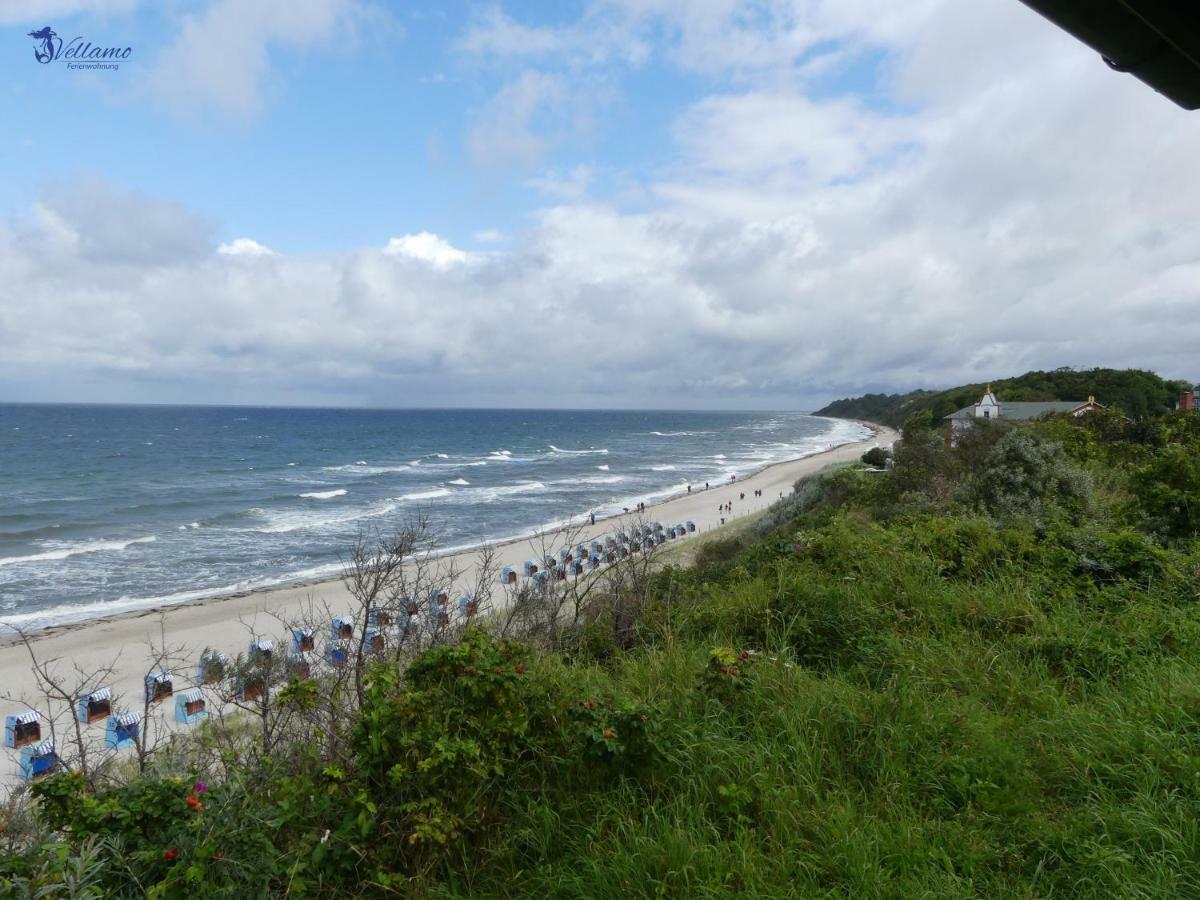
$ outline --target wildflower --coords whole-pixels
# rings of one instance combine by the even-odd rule
[[[739,660],[743,662],[747,661],[750,657],[749,651],[742,651],[739,655]]]
[[[190,808],[197,811],[203,809],[203,804],[197,795],[193,794],[188,796],[186,802]]]
[[[214,861],[221,861],[223,858],[223,852],[219,851],[214,851],[213,856]]]
[[[173,862],[176,858],[178,854],[176,850],[172,848],[164,851],[163,856],[164,860],[169,862]]]
[[[193,789],[194,793],[198,794],[203,793],[208,791],[208,787],[206,782],[202,781],[199,781],[194,784]]]
[[[582,701],[581,705],[585,708],[590,710],[595,708],[597,704],[593,699],[587,699],[589,700]]]
[[[525,670],[525,667],[521,665],[516,665],[515,670],[516,674],[524,674]]]
[[[617,736],[614,730],[610,728],[604,730],[602,736],[606,739],[613,739]]]

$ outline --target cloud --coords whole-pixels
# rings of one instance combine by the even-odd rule
[[[163,50],[149,74],[147,84],[152,96],[182,118],[202,117],[210,112],[242,122],[252,120],[262,108],[264,91],[270,87],[273,55],[281,51],[321,48],[355,40],[364,23],[378,21],[379,11],[357,0],[212,0],[201,12],[183,17],[177,39]]]
[[[239,238],[230,242],[221,244],[217,248],[217,253],[228,256],[242,256],[246,257],[269,256],[278,255],[272,249],[252,239],[246,238]]]
[[[503,241],[505,237],[504,233],[496,229],[482,229],[475,232],[473,236],[476,241],[480,243],[497,243]]]
[[[546,199],[499,250],[468,253],[428,230],[347,252],[273,256],[258,265],[217,250],[209,222],[182,207],[99,183],[72,183],[47,190],[24,220],[0,225],[0,388],[23,398],[49,383],[107,385],[108,399],[221,399],[240,389],[251,399],[390,404],[811,407],[848,393],[954,384],[1056,365],[1145,365],[1173,377],[1194,377],[1200,303],[1199,122],[1132,79],[1109,71],[1092,55],[1010,0],[982,0],[965,12],[951,0],[906,4],[847,2],[771,4],[760,20],[737,19],[748,46],[797,48],[815,36],[885,49],[884,102],[812,93],[795,71],[808,56],[779,51],[773,77],[733,73],[717,59],[703,93],[676,110],[660,166],[630,175],[642,189],[635,205],[601,194],[590,171],[612,171],[598,161],[521,176]],[[570,77],[521,68],[490,131],[502,142],[505,122],[520,136],[508,157],[535,166],[571,114]],[[686,28],[684,3],[627,1],[610,15]],[[701,0],[689,7],[699,21],[732,21],[733,5]],[[668,29],[671,48],[690,39]]]
[[[434,234],[427,232],[391,238],[383,250],[384,254],[416,260],[429,264],[435,268],[444,270],[468,261],[468,254],[454,247],[448,242]]]
[[[107,15],[127,13],[139,5],[140,0],[0,0],[0,23],[33,24],[41,26],[54,19],[61,19],[84,13],[95,15]]]
[[[475,162],[490,167],[518,166],[527,167],[541,162],[550,148],[562,139],[562,126],[556,124],[564,114],[570,95],[564,80],[553,75],[529,69],[504,85],[482,110],[477,113],[468,136],[468,148]]]

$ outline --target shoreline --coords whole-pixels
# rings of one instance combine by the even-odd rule
[[[229,591],[223,588],[215,588],[213,593],[169,602],[164,598],[150,598],[142,605],[68,619],[39,626],[21,627],[28,639],[34,642],[86,626],[143,618],[149,615],[160,615],[184,608],[201,607],[238,600],[257,595],[267,598],[276,594],[314,588],[326,588],[342,584],[341,574],[292,579],[285,576],[279,582]],[[618,512],[596,517],[594,526],[588,523],[588,512],[563,520],[539,525],[525,532],[447,548],[430,554],[432,559],[446,560],[473,555],[487,546],[499,551],[532,541],[541,535],[553,534],[570,529],[601,528],[602,524],[635,514],[636,507],[628,513]],[[769,463],[739,475],[737,481],[719,483],[709,488],[709,492],[734,484],[742,484],[780,467],[819,457],[850,445],[875,440],[892,429],[864,420],[840,420],[855,422],[873,433],[867,437],[787,459]],[[645,515],[677,500],[703,495],[705,490],[690,492],[685,490],[662,496],[645,507]],[[0,616],[0,652],[22,644],[14,628]],[[186,590],[178,593],[187,595],[195,592]]]
[[[205,649],[219,650],[233,656],[244,651],[251,636],[276,638],[285,633],[285,623],[319,610],[335,615],[352,609],[349,593],[340,578],[323,579],[129,611],[48,627],[28,634],[29,649],[16,637],[6,638],[0,649],[0,716],[44,706],[31,665],[30,652],[61,675],[65,684],[75,683],[74,672],[106,672],[102,684],[112,689],[115,704],[138,706],[150,660],[149,643],[171,647],[170,666],[185,686],[190,686],[198,658]],[[795,481],[837,464],[855,461],[866,449],[896,441],[896,431],[870,423],[860,423],[872,431],[868,437],[805,456],[764,466],[755,473],[648,505],[642,515],[621,513],[576,525],[565,525],[486,546],[495,549],[497,566],[521,566],[522,559],[539,556],[535,542],[558,545],[562,531],[570,529],[573,541],[589,541],[612,530],[623,519],[660,520],[667,526],[691,520],[697,531],[678,545],[744,521],[792,491]],[[478,548],[439,556],[437,566],[452,566],[462,571],[458,588],[469,587],[478,568]],[[17,753],[9,752],[0,763],[0,787],[16,781]],[[718,509],[732,502],[733,514]]]

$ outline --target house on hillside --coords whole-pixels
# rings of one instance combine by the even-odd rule
[[[1075,418],[1104,407],[1091,396],[1085,401],[1015,401],[1001,403],[989,387],[978,403],[960,409],[945,418],[950,424],[947,436],[948,444],[953,447],[962,435],[981,421],[1000,420],[1018,422],[1031,420],[1048,413],[1065,413]]]
[[[1200,386],[1196,386],[1190,391],[1185,391],[1181,393],[1176,405],[1177,410],[1192,412],[1195,411],[1200,411]]]

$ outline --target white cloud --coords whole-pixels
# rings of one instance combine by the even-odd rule
[[[476,163],[490,167],[531,166],[540,162],[552,146],[561,139],[559,119],[564,116],[570,95],[564,81],[556,76],[530,69],[504,85],[475,118],[468,137],[468,148]]]
[[[503,241],[505,237],[504,233],[497,229],[489,229],[477,230],[473,236],[478,243],[497,243]]]
[[[25,23],[42,27],[52,20],[85,13],[96,15],[119,14],[129,12],[139,4],[140,0],[0,0],[0,23]]]
[[[260,111],[271,78],[273,53],[282,50],[300,50],[354,41],[365,22],[378,22],[379,12],[359,0],[212,0],[201,12],[183,17],[177,39],[163,49],[147,79],[152,94],[173,112],[188,119],[211,111],[236,120],[249,121]]]
[[[412,259],[427,263],[438,269],[447,269],[468,261],[468,254],[452,245],[435,234],[426,232],[390,238],[383,252],[390,255]]]
[[[230,242],[221,244],[217,248],[217,253],[228,256],[239,256],[252,257],[277,255],[274,250],[252,239],[246,238],[239,238]]]
[[[273,257],[269,265],[250,265],[215,250],[211,225],[183,208],[100,184],[68,185],[45,193],[30,220],[0,227],[0,387],[59,380],[123,386],[132,400],[161,383],[178,385],[178,399],[220,398],[228,384],[246,384],[276,400],[345,399],[384,403],[805,406],[859,390],[945,385],[1058,365],[1135,365],[1195,378],[1194,348],[1200,340],[1200,179],[1200,122],[1127,76],[1118,75],[1012,0],[981,0],[967,11],[949,1],[773,3],[758,25],[743,14],[731,39],[776,55],[776,77],[730,75],[724,60],[714,60],[711,92],[678,111],[662,168],[638,174],[642,192],[632,210],[597,195],[590,168],[554,168],[529,182],[552,199],[499,252],[467,253],[427,230],[347,253]],[[895,112],[844,98],[813,98],[792,75],[809,29],[818,37],[884,47]],[[518,135],[506,156],[535,164],[560,131],[554,116],[571,116],[570,77],[529,71],[511,80],[490,133]],[[726,39],[704,21],[732,21],[736,7],[711,0],[608,4],[613,20],[666,22],[675,49]],[[687,27],[687,8],[696,15],[695,38],[671,30]]]

